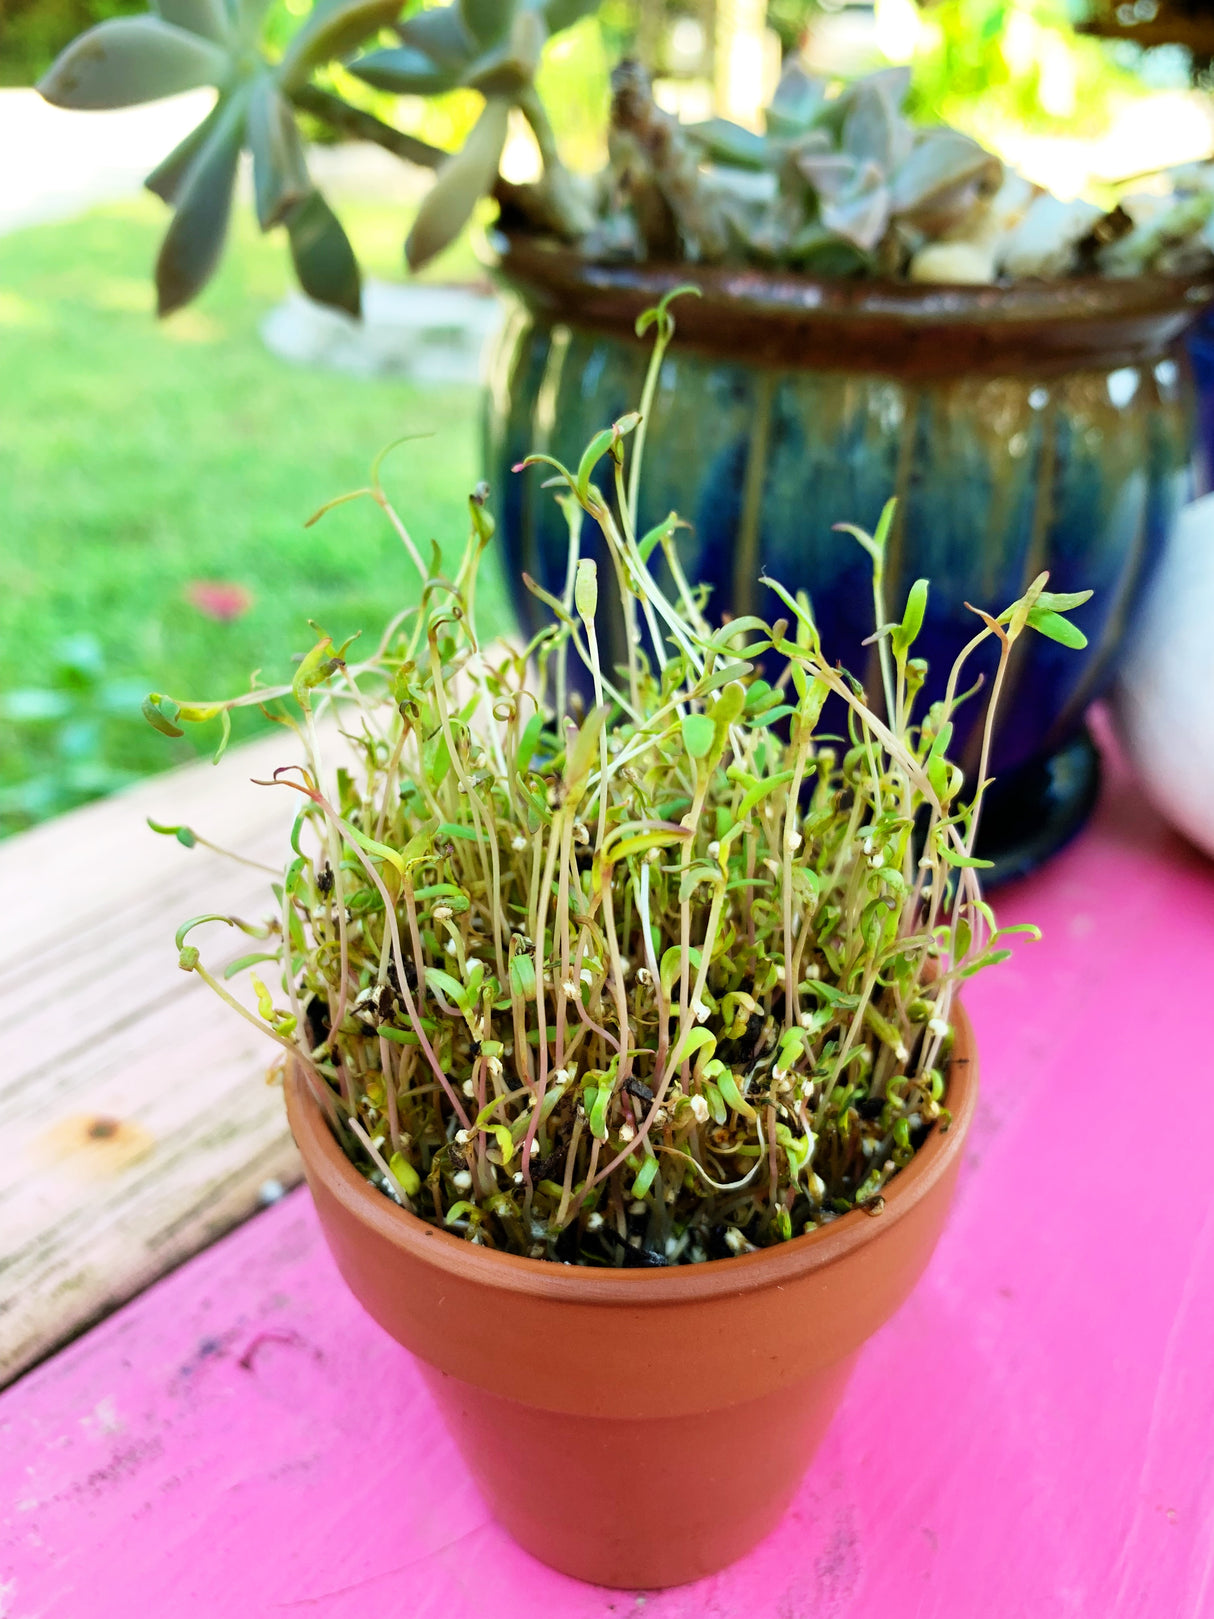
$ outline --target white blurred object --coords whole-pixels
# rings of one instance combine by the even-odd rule
[[[402,161],[378,145],[361,141],[342,141],[334,144],[310,144],[307,154],[308,171],[312,179],[332,202],[357,201],[381,206],[387,204],[416,205],[430,186],[431,173]]]
[[[680,74],[693,75],[699,72],[704,64],[707,42],[704,27],[698,19],[688,16],[676,17],[670,26],[667,45],[670,63],[673,69]]]
[[[843,3],[810,9],[801,50],[801,59],[811,72],[830,77],[856,78],[888,64],[879,33],[879,20],[872,5],[860,0],[856,3]]]
[[[282,359],[364,375],[403,375],[435,383],[479,381],[482,350],[501,319],[501,304],[491,295],[464,288],[433,286],[421,282],[387,283],[371,279],[364,284],[362,321],[313,302],[300,293],[291,294],[265,316],[260,329],[265,345]]]
[[[0,185],[0,233],[74,217],[94,207],[141,194],[146,176],[204,119],[215,101],[215,91],[203,88],[143,105],[103,111],[72,111],[50,106],[32,88],[0,89],[0,151],[6,162]],[[367,142],[309,148],[309,174],[331,199],[409,204],[418,202],[429,184],[429,175]],[[252,189],[246,163],[242,164],[240,188],[251,199]]]
[[[1126,747],[1149,797],[1166,818],[1204,851],[1214,857],[1214,495],[1207,495],[1183,509],[1171,536],[1123,664],[1115,700],[1117,716]]]
[[[1013,279],[1029,277],[1049,278],[1064,275],[1070,270],[1077,246],[1104,215],[1106,209],[1079,199],[1063,200],[1043,192],[1035,198],[1002,244],[999,255],[1000,269]]]
[[[520,108],[515,106],[510,109],[506,143],[499,164],[499,170],[503,178],[516,185],[525,185],[539,180],[543,171],[542,159],[535,137]],[[398,167],[407,168],[411,166],[395,160]]]
[[[898,64],[912,62],[919,47],[930,35],[930,29],[925,26],[914,0],[874,0],[873,10],[875,43],[887,62]]]
[[[929,244],[920,250],[911,261],[908,274],[911,280],[919,283],[962,284],[987,284],[995,280],[995,261],[990,249],[979,244],[960,241],[946,241]]]
[[[780,47],[778,37],[766,27],[766,0],[718,0],[715,25],[716,53],[716,108],[721,116],[753,129],[762,128],[761,111],[768,103],[778,81],[780,68]]]
[[[1011,124],[983,123],[967,128],[1019,172],[1059,197],[1070,198],[1100,185],[1119,184],[1136,175],[1208,158],[1214,150],[1214,107],[1207,92],[1163,90],[1117,104],[1107,129],[1097,137],[1044,134]]]
[[[714,85],[706,79],[659,79],[653,81],[652,89],[655,102],[663,110],[685,123],[698,123],[710,119],[716,110]]]
[[[0,153],[4,153],[4,175],[0,190],[0,232],[71,217],[97,204],[140,193],[147,174],[205,117],[215,99],[214,90],[200,89],[149,104],[115,110],[78,112],[52,107],[32,89],[0,89]]]

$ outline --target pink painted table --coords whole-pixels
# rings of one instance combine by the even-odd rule
[[[294,1193],[160,1282],[0,1396],[0,1616],[6,1619],[255,1619],[276,1615],[405,1619],[844,1619],[860,1615],[960,1619],[1197,1619],[1214,1614],[1214,1081],[1208,1023],[1214,977],[1214,868],[1171,836],[1118,775],[1091,829],[1043,874],[1001,897],[1002,920],[1036,919],[1047,937],[974,985],[968,1000],[981,1050],[983,1098],[951,1223],[924,1281],[902,1312],[867,1348],[820,1455],[780,1529],[743,1563],[700,1585],[649,1595],[585,1588],[532,1562],[489,1520],[408,1359],[351,1302],[322,1244],[306,1192]],[[533,1488],[560,1492],[560,1457]]]

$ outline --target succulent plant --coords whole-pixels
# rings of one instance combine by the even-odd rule
[[[1209,169],[1182,171],[1172,200],[1133,199],[1111,212],[1046,196],[960,130],[913,127],[903,109],[910,81],[908,68],[889,68],[841,88],[788,65],[760,134],[719,119],[686,128],[656,105],[645,70],[626,61],[614,73],[608,168],[591,182],[567,172],[534,82],[546,39],[594,8],[595,0],[458,0],[400,15],[400,0],[326,0],[312,11],[275,61],[260,43],[267,0],[160,0],[154,14],[105,21],[70,44],[39,86],[49,101],[74,108],[119,107],[207,84],[219,91],[216,105],[199,127],[151,173],[146,184],[176,210],[155,269],[161,314],[182,306],[204,286],[221,256],[241,150],[251,151],[257,212],[262,230],[285,227],[299,281],[312,298],[356,314],[360,304],[359,268],[345,231],[309,177],[297,114],[317,118],[338,134],[375,141],[403,159],[436,171],[405,244],[410,267],[425,265],[460,233],[482,197],[497,195],[511,222],[576,245],[588,256],[782,264],[817,275],[884,275],[926,281],[974,282],[1090,271],[1117,275],[1203,267],[1213,260]],[[332,61],[376,90],[415,97],[471,88],[485,99],[463,148],[450,154],[404,133],[314,80]],[[510,185],[498,176],[511,108],[518,108],[535,134],[542,161],[541,179],[529,186]]]
[[[314,72],[381,34],[401,14],[401,0],[332,0],[316,5],[275,61],[261,44],[267,0],[158,0],[154,13],[104,21],[77,38],[50,68],[38,89],[54,105],[78,109],[118,108],[209,85],[218,90],[217,103],[200,125],[152,171],[145,184],[175,210],[155,268],[159,311],[165,315],[190,301],[206,283],[222,255],[241,150],[251,152],[257,215],[262,230],[285,226],[300,286],[315,300],[358,314],[361,276],[349,240],[329,205],[310,180],[297,115],[305,112],[342,134],[376,140],[404,159],[438,171],[410,236],[409,260],[416,267],[442,250],[463,228],[480,198],[494,190],[510,106],[519,105],[536,130],[547,168],[535,209],[544,224],[576,233],[585,223],[573,183],[562,168],[533,80],[545,39],[591,9],[594,0],[468,0],[419,12],[399,24],[399,45],[350,62],[354,74],[402,93],[437,93],[463,84],[484,94],[484,109],[461,151],[449,154],[396,129],[313,82]]]
[[[891,68],[857,81],[833,97],[828,81],[811,78],[795,63],[786,68],[766,116],[763,136],[720,119],[682,129],[655,107],[642,74],[625,69],[613,105],[614,122],[652,154],[647,180],[665,194],[690,241],[689,258],[724,257],[715,244],[723,241],[751,256],[829,274],[874,269],[896,271],[916,245],[954,228],[1000,188],[1003,165],[971,138],[952,129],[915,130],[900,111],[911,81],[908,68]],[[697,233],[686,202],[675,202],[668,176],[687,151],[693,155],[695,171],[710,201],[716,231]],[[635,180],[623,184],[622,205],[637,188]],[[666,130],[664,145],[654,138],[658,128]]]
[[[533,83],[543,47],[551,34],[570,25],[593,8],[594,0],[466,0],[417,12],[397,26],[400,44],[361,56],[349,64],[351,73],[378,89],[401,95],[440,94],[461,86],[478,91],[486,98],[483,110],[463,148],[443,162],[406,242],[406,259],[415,269],[446,247],[463,228],[480,198],[495,191],[510,106],[519,106],[535,134],[544,163],[544,183],[533,203],[541,223],[574,237],[590,226],[591,213],[575,179],[561,165],[550,125]]]
[[[1169,273],[1186,274],[1205,267],[1214,253],[1214,164],[1186,165],[1174,172],[1171,196],[1149,193],[1122,197],[1099,254],[1099,269],[1109,276],[1134,276],[1152,268]]]
[[[544,466],[570,525],[568,582],[547,628],[522,650],[483,645],[475,628],[479,561],[494,532],[483,487],[471,496],[469,541],[453,578],[424,565],[374,471],[368,493],[388,511],[422,580],[421,606],[400,612],[364,661],[322,636],[287,687],[197,704],[152,694],[144,710],[161,731],[225,716],[240,704],[270,705],[294,729],[304,757],[265,784],[300,795],[290,857],[267,922],[197,917],[178,931],[180,959],[300,1064],[352,1160],[389,1198],[474,1242],[537,1258],[603,1266],[687,1263],[791,1239],[859,1206],[878,1216],[884,1187],[934,1126],[947,1128],[951,1001],[966,978],[1007,954],[1006,935],[981,897],[974,853],[995,707],[1009,655],[1028,632],[1083,645],[1065,614],[1091,593],[1049,596],[1044,574],[1004,613],[980,613],[941,702],[915,713],[927,666],[913,655],[929,592],[921,579],[892,623],[883,598],[888,507],[873,535],[849,531],[871,557],[882,687],[872,695],[823,657],[809,604],[769,582],[788,610],[776,624],[744,617],[714,630],[678,562],[676,514],[643,536],[635,528],[646,421],[635,411],[598,433],[575,468],[535,455],[517,471]],[[988,641],[999,648],[976,793],[968,800],[948,751],[966,663]],[[580,541],[585,519],[601,529],[629,633],[625,667],[602,668],[596,626],[600,580]],[[227,972],[257,968],[255,1015],[202,963],[195,930],[218,922],[242,928],[260,942]],[[651,397],[674,323],[664,303],[642,404]],[[336,709],[349,749],[335,769],[319,721]],[[571,658],[583,666],[592,699],[579,704],[567,676]],[[188,828],[156,827],[194,843]]]
[[[1127,199],[1139,222],[1081,200],[1061,201],[1033,185],[970,137],[947,126],[916,128],[902,111],[910,86],[909,68],[887,68],[842,88],[811,77],[795,61],[786,68],[767,113],[763,135],[720,119],[686,127],[656,106],[645,74],[633,63],[617,70],[612,108],[611,172],[603,215],[585,242],[588,251],[616,256],[677,257],[706,262],[736,259],[783,264],[817,275],[872,274],[951,283],[1061,277],[1083,270],[1119,275],[1202,268],[1214,258],[1214,233],[1209,228],[1214,182],[1209,164],[1176,171],[1173,197]]]
[[[772,176],[775,195],[755,214],[741,210],[741,221],[749,224],[748,245],[763,256],[813,269],[818,261],[839,262],[841,251],[852,253],[855,267],[893,269],[918,242],[947,233],[1000,187],[1002,163],[968,136],[947,128],[915,130],[901,111],[911,82],[909,68],[889,68],[857,81],[832,98],[829,83],[808,77],[795,63],[785,71],[767,115],[765,136],[756,137],[718,120],[688,131],[728,184],[730,170],[740,166]]]

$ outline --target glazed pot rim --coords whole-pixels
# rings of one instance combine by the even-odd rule
[[[342,1150],[298,1064],[289,1062],[284,1084],[289,1122],[308,1171],[352,1216],[413,1257],[450,1273],[454,1278],[512,1292],[583,1305],[658,1306],[736,1296],[777,1285],[836,1264],[881,1237],[916,1207],[948,1170],[961,1148],[977,1104],[977,1061],[972,1029],[962,1007],[953,1003],[955,1038],[947,1091],[952,1123],[946,1132],[935,1126],[909,1163],[895,1174],[883,1191],[884,1208],[880,1216],[858,1209],[791,1241],[738,1256],[670,1267],[601,1269],[532,1258],[477,1246],[406,1211],[366,1181]]]
[[[1129,277],[1090,275],[981,284],[919,283],[893,278],[813,277],[789,268],[659,261],[630,262],[588,258],[566,244],[524,232],[495,229],[489,233],[490,265],[507,283],[537,286],[564,294],[613,292],[647,306],[682,284],[700,285],[705,305],[729,303],[743,306],[749,314],[783,318],[895,319],[917,325],[966,324],[1029,324],[1137,318],[1191,310],[1194,315],[1214,299],[1214,269],[1186,275],[1153,274]],[[693,306],[684,304],[681,318],[694,317]]]

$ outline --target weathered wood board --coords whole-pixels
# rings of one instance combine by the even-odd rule
[[[248,784],[296,756],[291,738],[277,733],[229,752],[218,766],[192,763],[0,844],[0,1019],[7,1057],[0,1071],[0,1384],[8,1380],[253,1211],[267,1182],[295,1183],[300,1171],[285,1125],[280,1092],[263,1081],[276,1049],[178,967],[173,932],[189,916],[215,910],[262,919],[274,908],[267,874],[150,832],[144,818],[187,824],[224,846],[280,866],[297,795]],[[244,937],[217,926],[196,936],[215,960],[229,960],[251,947]]]

